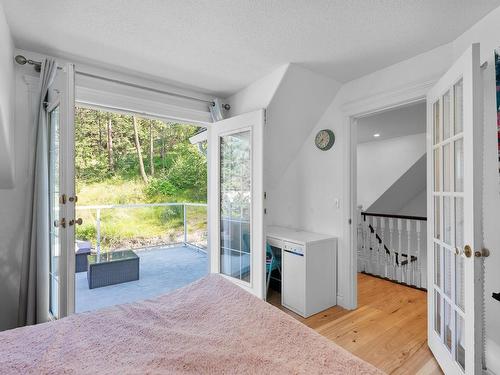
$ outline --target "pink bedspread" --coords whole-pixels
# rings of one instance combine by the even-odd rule
[[[211,275],[177,291],[151,300],[117,306],[90,313],[79,314],[53,322],[11,330],[0,333],[0,374],[6,374],[366,374],[379,374],[378,370],[344,350],[274,307],[258,299],[219,276]]]

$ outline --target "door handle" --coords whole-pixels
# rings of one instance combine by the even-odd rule
[[[470,245],[466,245],[464,248],[464,252],[463,250],[464,255],[468,258],[472,256],[472,249]]]
[[[77,218],[79,219],[72,219],[69,221],[69,225],[71,226],[76,224],[78,225],[82,225],[83,221],[82,218]]]
[[[487,257],[490,255],[490,251],[488,249],[484,248],[480,250],[477,250],[473,252],[471,247],[470,245],[466,245],[464,248],[464,255],[469,258],[470,257],[474,254],[474,256],[479,258],[482,257]]]
[[[490,254],[489,250],[484,248],[480,251],[475,251],[474,255],[476,256],[474,257],[488,257]]]
[[[65,218],[61,218],[60,220],[55,220],[54,223],[54,227],[58,227],[60,226],[64,228],[66,227],[66,223]]]

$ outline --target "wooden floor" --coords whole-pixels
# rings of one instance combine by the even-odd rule
[[[358,274],[358,309],[351,311],[336,306],[306,319],[280,306],[280,293],[270,290],[268,298],[269,302],[278,307],[316,331],[363,359],[389,374],[443,374],[427,346],[427,296],[425,292],[363,274]]]

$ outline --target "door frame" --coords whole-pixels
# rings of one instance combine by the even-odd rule
[[[427,93],[441,75],[429,79],[411,83],[401,88],[389,90],[346,103],[342,107],[343,125],[343,132],[346,138],[344,152],[344,166],[349,166],[343,169],[342,177],[343,183],[343,194],[345,203],[342,209],[342,231],[347,257],[346,267],[339,267],[339,280],[343,280],[345,287],[344,294],[338,293],[337,298],[338,304],[347,309],[357,309],[357,223],[357,121],[362,118],[382,112],[404,106],[420,102],[425,102]],[[342,269],[348,270],[342,276]]]

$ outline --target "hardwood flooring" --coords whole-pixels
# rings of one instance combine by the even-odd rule
[[[415,289],[363,274],[358,274],[358,309],[351,311],[338,307],[334,307],[308,318],[303,318],[281,306],[280,301],[280,293],[270,290],[268,298],[269,302],[354,354],[389,374],[443,374],[427,346],[427,297],[426,292]]]

